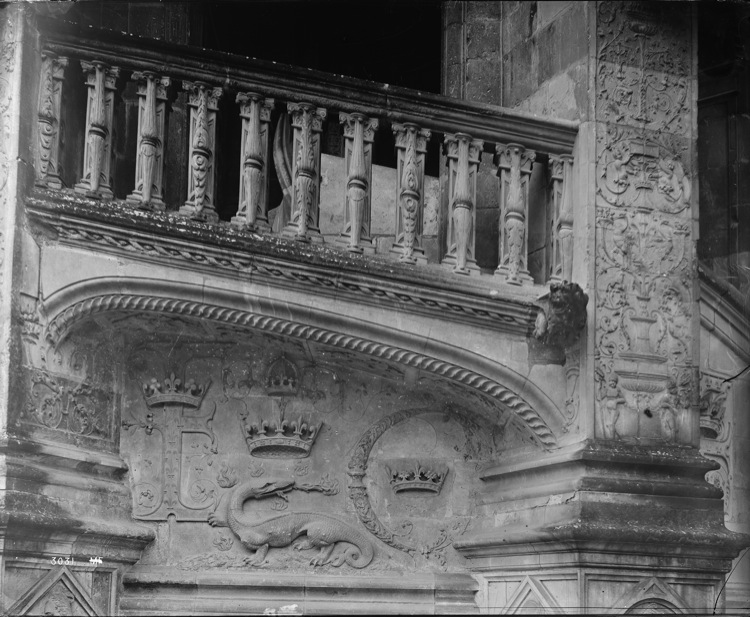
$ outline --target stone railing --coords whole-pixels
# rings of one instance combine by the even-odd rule
[[[499,207],[490,245],[496,280],[521,286],[571,278],[572,209],[567,189],[573,166],[572,148],[578,130],[574,123],[547,120],[494,107],[235,56],[111,33],[67,32],[62,27],[43,38],[39,94],[36,185],[100,199],[103,209],[109,199],[146,211],[168,211],[209,224],[228,225],[255,234],[275,234],[295,242],[324,243],[351,253],[382,253],[406,265],[438,261],[454,274],[478,274],[477,211],[488,194]],[[372,231],[374,153],[383,151],[393,172],[389,211],[377,214],[392,218],[393,242],[375,243]],[[344,172],[336,205],[340,227],[335,234],[321,233],[321,219],[334,220],[331,203],[321,201],[322,153],[338,130]],[[441,181],[436,251],[426,254],[423,235],[426,175],[430,155]],[[532,226],[542,234],[546,256],[535,278],[529,272],[529,231]],[[477,190],[479,176],[496,177],[496,188]],[[270,201],[272,192],[283,198],[279,207]],[[231,194],[233,203],[222,203],[221,195]],[[479,260],[489,273],[486,256]]]

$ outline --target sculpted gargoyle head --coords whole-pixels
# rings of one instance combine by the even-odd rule
[[[588,301],[588,297],[578,284],[566,281],[559,283],[551,283],[549,294],[540,299],[542,310],[538,317],[534,336],[544,344],[563,348],[571,346],[577,339],[586,322],[586,308]]]

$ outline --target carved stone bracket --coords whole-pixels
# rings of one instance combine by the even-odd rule
[[[38,148],[36,154],[36,184],[55,189],[62,188],[59,163],[62,83],[64,78],[64,71],[68,64],[68,59],[47,51],[43,51],[38,106]]]
[[[76,191],[91,197],[112,198],[111,182],[112,134],[115,86],[120,68],[97,61],[93,62],[80,61],[86,76],[86,82],[88,89],[86,120],[86,138],[84,152],[83,177],[75,187]]]
[[[370,237],[372,177],[372,145],[379,121],[357,113],[349,114],[341,112],[339,118],[344,127],[345,149],[345,159],[348,178],[346,190],[346,224],[343,232],[336,242],[345,244],[348,251],[358,253],[374,253],[375,248]]]
[[[453,273],[467,275],[480,273],[475,258],[476,196],[476,179],[484,142],[472,139],[470,135],[462,133],[445,135],[449,174],[450,213],[447,233],[448,243],[447,252],[442,263],[452,268]]]
[[[132,73],[132,79],[137,82],[138,104],[138,144],[136,156],[136,167],[135,190],[128,196],[127,201],[145,209],[166,210],[162,197],[162,189],[164,158],[164,132],[166,116],[167,89],[171,83],[169,77],[157,75],[148,71]]]
[[[569,281],[572,277],[573,237],[573,216],[571,198],[571,192],[573,157],[569,155],[552,156],[549,160],[551,191],[551,227],[550,231],[551,245],[549,268],[550,280],[558,282],[562,280]]]
[[[427,142],[431,135],[430,131],[413,124],[403,124],[393,123],[392,128],[395,138],[397,154],[396,217],[396,239],[390,251],[399,255],[399,261],[406,263],[426,263],[422,242],[424,197],[425,156]]]
[[[588,297],[578,284],[565,281],[559,283],[551,283],[549,293],[544,295],[539,301],[542,306],[542,311],[538,314],[534,333],[534,337],[545,345],[563,348],[569,348],[575,343],[585,326],[587,317],[586,308],[588,301]]]
[[[269,230],[267,210],[268,182],[268,162],[270,158],[270,118],[274,103],[274,99],[264,99],[261,95],[254,93],[239,93],[235,99],[240,105],[240,114],[242,118],[242,136],[241,141],[239,202],[237,214],[231,219],[231,224],[237,227],[252,230]]]
[[[292,120],[294,134],[293,161],[292,175],[293,179],[291,220],[282,231],[283,236],[302,242],[324,242],[319,229],[319,197],[321,142],[322,123],[326,116],[326,109],[317,108],[308,103],[288,103],[287,108]]]
[[[215,192],[215,154],[216,120],[219,100],[223,92],[219,87],[211,88],[207,83],[183,81],[183,87],[189,94],[190,121],[188,183],[188,199],[180,209],[180,214],[191,218],[213,222],[218,221],[214,200]]]
[[[534,151],[528,150],[518,144],[496,144],[500,185],[500,201],[499,264],[495,273],[506,283],[518,285],[531,285],[533,280],[528,271],[528,212],[529,180],[536,155]]]

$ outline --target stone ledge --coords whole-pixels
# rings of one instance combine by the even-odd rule
[[[534,301],[547,290],[543,286],[518,287],[500,283],[490,275],[472,278],[451,276],[438,265],[417,266],[405,264],[379,256],[356,255],[328,246],[311,246],[275,236],[266,236],[234,229],[226,223],[210,224],[193,221],[172,213],[155,213],[136,210],[119,201],[108,201],[103,209],[101,201],[82,197],[71,192],[35,189],[26,200],[27,211],[33,220],[54,232],[56,239],[75,246],[153,262],[163,261],[192,270],[243,278],[328,296],[347,297],[354,301],[443,318],[449,313],[451,320],[527,337],[531,335],[539,308]]]
[[[156,615],[186,611],[193,615],[210,614],[263,614],[266,609],[276,610],[278,615],[285,606],[289,614],[325,613],[364,614],[383,614],[426,613],[447,614],[479,612],[473,598],[480,585],[468,574],[412,574],[405,576],[292,575],[274,572],[253,571],[181,572],[167,566],[138,566],[125,574],[123,580],[125,590],[120,606],[123,613]]]

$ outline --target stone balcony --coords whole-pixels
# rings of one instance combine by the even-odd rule
[[[573,223],[569,192],[577,125],[415,91],[211,51],[176,46],[117,33],[57,25],[43,36],[36,151],[36,181],[25,202],[33,220],[52,228],[62,242],[148,260],[164,260],[197,270],[270,280],[324,294],[353,293],[366,302],[404,307],[415,312],[451,312],[456,319],[528,335],[537,310],[534,301],[551,281],[571,280]]]

